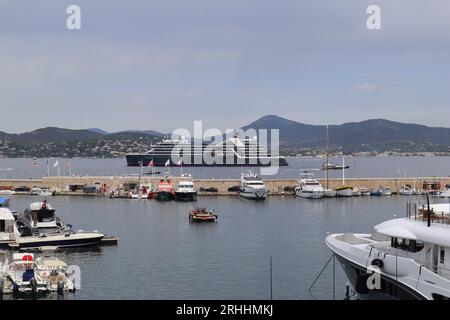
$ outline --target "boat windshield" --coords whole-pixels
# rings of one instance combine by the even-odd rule
[[[50,222],[55,220],[54,210],[40,210],[37,216],[37,221],[40,222]]]

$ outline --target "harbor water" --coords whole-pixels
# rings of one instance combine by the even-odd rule
[[[350,157],[345,159],[345,164],[351,166],[345,173],[347,178],[362,178],[409,177],[445,177],[450,176],[450,157]],[[73,175],[96,176],[141,175],[141,167],[127,167],[125,158],[109,159],[96,159],[74,158],[72,159],[58,159],[60,175],[69,175],[68,163],[70,163],[70,169]],[[48,168],[46,164],[47,159],[18,159],[0,158],[0,179],[41,178],[48,174],[48,169],[51,176],[57,176],[57,168],[53,167],[57,159],[50,159]],[[299,157],[287,158],[289,165],[280,167],[278,173],[266,178],[280,178],[287,179],[298,178],[300,173],[304,170],[321,168],[325,161],[325,158]],[[239,167],[183,167],[183,171],[191,174],[196,178],[231,178],[238,179],[243,169]],[[340,178],[343,173],[339,170],[329,170],[329,178]],[[180,175],[181,167],[171,167],[171,174]],[[342,158],[333,158],[329,161],[336,164],[342,164]],[[324,170],[314,172],[317,178],[324,178]],[[169,168],[156,168],[157,171],[166,172]],[[258,168],[249,168],[255,172],[259,174]],[[150,170],[144,167],[144,172]]]
[[[98,248],[62,250],[57,255],[70,265],[78,265],[81,269],[81,289],[70,295],[66,295],[64,299],[270,299],[270,275],[269,258],[273,258],[273,299],[333,299],[333,265],[329,265],[310,293],[308,288],[332,254],[323,242],[328,232],[371,232],[374,225],[394,216],[405,216],[406,201],[412,198],[402,196],[345,198],[312,200],[296,198],[291,196],[271,197],[261,203],[234,197],[201,197],[197,203],[159,202],[152,200],[111,199],[100,197],[73,197],[60,196],[48,198],[65,223],[73,224],[75,229],[91,230],[96,229],[107,234],[119,236],[120,240],[118,246],[103,246]],[[210,209],[215,208],[219,217],[217,223],[203,224],[189,224],[187,213],[196,205],[205,206]],[[11,210],[23,211],[31,202],[38,200],[37,196],[12,196]],[[347,279],[336,261],[336,299],[343,299]]]

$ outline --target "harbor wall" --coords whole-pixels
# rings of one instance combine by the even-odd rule
[[[65,193],[69,190],[69,186],[92,186],[95,184],[99,184],[108,190],[112,190],[122,185],[132,183],[151,184],[149,183],[158,184],[160,177],[155,176],[153,181],[151,177],[128,176],[62,176],[58,177],[44,177],[40,179],[0,179],[0,188],[15,188],[23,186],[31,187],[47,187],[51,189],[55,188]],[[450,183],[450,177],[422,177],[414,179],[410,178],[352,178],[346,179],[345,184],[354,187],[363,187],[375,189],[381,186],[390,187],[395,193],[401,185],[406,184],[422,189],[427,187],[423,182],[437,183],[442,188]],[[218,193],[208,193],[200,192],[200,194],[219,194],[223,195],[230,194],[234,192],[228,192],[228,188],[241,184],[239,179],[194,179],[195,184],[197,189],[204,188],[218,188]],[[293,187],[298,185],[298,179],[264,179],[265,184],[269,189],[271,194],[285,194],[290,192],[284,192],[286,187]],[[333,187],[342,185],[342,179],[329,179],[329,186]],[[173,177],[173,181],[175,185],[179,182],[180,177]],[[325,186],[327,182],[322,179],[317,179]]]

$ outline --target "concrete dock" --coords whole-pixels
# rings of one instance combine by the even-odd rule
[[[118,176],[61,176],[59,177],[44,177],[40,179],[0,179],[0,189],[17,188],[23,186],[31,188],[36,187],[45,187],[57,190],[57,194],[74,195],[87,195],[80,190],[74,191],[70,191],[71,187],[93,186],[95,185],[102,186],[107,192],[125,184],[149,184],[158,185],[160,177]],[[371,188],[375,189],[381,186],[386,187],[390,187],[395,193],[401,185],[408,184],[419,189],[441,189],[450,183],[450,177],[433,177],[399,178],[395,177],[393,178],[352,178],[346,179],[345,184],[349,186]],[[232,195],[236,192],[229,192],[228,188],[241,184],[239,179],[193,179],[197,189],[206,188],[217,188],[218,192],[203,192],[199,191],[199,195]],[[295,187],[298,183],[298,179],[264,179],[264,183],[269,189],[271,195],[282,195],[292,193],[286,191],[286,187]],[[329,186],[333,187],[342,185],[342,179],[329,179]],[[175,187],[181,177],[172,177]],[[317,179],[325,186],[326,182],[322,179]]]

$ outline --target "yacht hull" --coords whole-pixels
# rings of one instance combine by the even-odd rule
[[[319,199],[324,197],[324,193],[322,192],[317,191],[311,192],[305,192],[301,190],[297,190],[296,192],[296,196],[298,197],[312,199]]]
[[[98,245],[104,237],[104,234],[99,234],[86,236],[86,235],[79,236],[79,234],[74,234],[67,237],[63,235],[42,237],[25,237],[17,239],[17,243],[20,249],[25,248],[36,248],[48,246],[54,246],[59,248],[68,247],[78,247]]]
[[[162,191],[158,191],[156,194],[156,200],[161,201],[170,201],[174,200],[174,194],[171,192]]]
[[[197,199],[197,192],[175,192],[175,200],[178,201],[183,202],[196,201]]]
[[[253,200],[266,200],[266,192],[252,191],[240,191],[239,194],[242,197],[246,199]]]
[[[399,282],[394,279],[381,275],[381,289],[377,290],[368,290],[366,283],[368,276],[365,268],[350,261],[343,257],[336,254],[336,256],[346,275],[357,294],[359,299],[364,300],[425,300],[427,299],[417,292]]]

